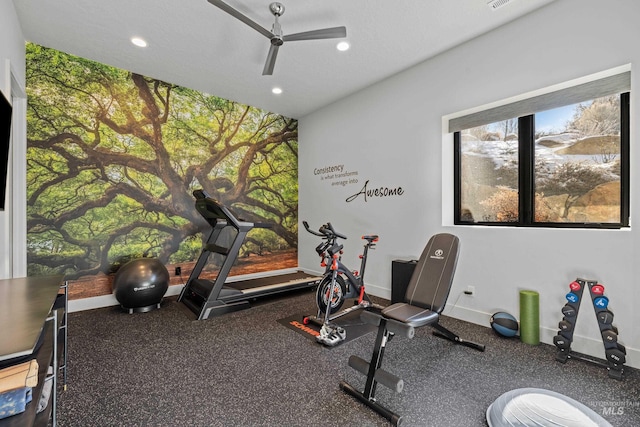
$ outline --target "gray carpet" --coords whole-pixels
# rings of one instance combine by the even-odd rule
[[[203,321],[193,321],[183,306],[172,300],[166,301],[160,311],[129,315],[114,307],[69,314],[69,363],[68,390],[59,393],[58,424],[67,426],[388,426],[385,420],[340,390],[338,384],[342,378],[359,387],[364,386],[364,377],[346,365],[351,353],[369,359],[375,337],[372,333],[332,349],[324,348],[279,324],[277,320],[295,313],[315,310],[314,293],[306,291],[283,298],[264,301],[246,310]],[[640,372],[627,368],[623,382],[608,378],[606,369],[574,359],[563,365],[555,361],[555,347],[547,345],[529,346],[517,340],[498,337],[491,329],[444,317],[441,323],[461,336],[487,345],[484,354],[433,336],[430,328],[417,329],[415,339],[394,338],[387,346],[384,367],[405,380],[404,391],[398,395],[379,385],[377,400],[404,417],[404,426],[486,426],[485,413],[488,406],[502,393],[516,388],[537,387],[559,392],[583,403],[605,417],[614,426],[640,426]],[[625,328],[619,324],[622,338]]]

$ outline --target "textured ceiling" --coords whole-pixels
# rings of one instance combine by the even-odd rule
[[[286,9],[280,20],[284,35],[327,27],[346,26],[350,50],[340,53],[335,47],[338,39],[287,42],[280,48],[273,76],[261,76],[270,43],[265,36],[204,0],[13,0],[26,40],[103,63],[295,118],[305,115],[479,35],[524,15],[555,0],[512,0],[498,10],[492,10],[485,0],[401,0],[397,1],[365,0],[281,0]],[[224,0],[270,31],[274,19],[269,10],[270,0]],[[146,48],[138,48],[129,41],[134,36],[145,38],[149,44]],[[275,86],[283,88],[283,94],[273,95],[270,89]]]

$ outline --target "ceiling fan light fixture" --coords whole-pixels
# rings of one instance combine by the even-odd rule
[[[349,49],[350,48],[350,44],[346,41],[340,41],[336,46],[337,50],[341,51],[345,51]]]

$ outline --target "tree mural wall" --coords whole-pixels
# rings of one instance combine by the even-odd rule
[[[297,241],[297,121],[251,107],[28,43],[26,48],[28,105],[27,118],[28,275],[63,273],[71,280],[108,274],[123,259],[154,255],[167,265],[195,261],[201,249],[201,232],[210,229],[194,208],[193,189],[202,188],[246,220],[273,223],[273,228],[252,231],[244,248],[245,255],[252,253],[296,252]],[[288,257],[290,266],[297,266],[297,255]]]

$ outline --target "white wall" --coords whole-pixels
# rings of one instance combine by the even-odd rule
[[[541,340],[549,344],[556,333],[569,283],[576,278],[596,279],[605,285],[622,343],[628,347],[627,365],[640,367],[639,291],[640,265],[637,261],[636,243],[640,237],[639,227],[623,230],[572,230],[450,226],[452,218],[443,218],[442,199],[451,200],[450,194],[443,194],[443,176],[452,176],[451,152],[443,151],[443,116],[522,94],[626,64],[632,67],[631,122],[631,224],[640,224],[640,187],[635,186],[636,166],[640,164],[640,151],[634,148],[640,136],[635,113],[640,97],[638,66],[640,55],[638,48],[640,5],[636,0],[620,0],[604,4],[595,0],[558,0],[533,13],[323,109],[300,119],[299,217],[316,228],[327,220],[347,236],[345,261],[355,265],[360,248],[359,236],[365,233],[379,233],[381,241],[370,257],[366,280],[370,294],[390,297],[391,260],[418,258],[430,234],[446,231],[461,238],[461,255],[446,314],[488,326],[489,314],[502,309],[519,316],[519,289],[531,289],[540,292]],[[584,302],[579,314],[572,349],[601,357],[605,356],[593,309]],[[332,180],[321,180],[314,169],[341,164],[348,171],[358,171],[358,183],[335,187]],[[357,193],[368,178],[371,186],[403,187],[404,195],[344,202],[349,195]],[[318,240],[300,229],[299,263],[302,268],[319,271],[318,258],[313,249]],[[468,285],[475,286],[476,295],[471,297],[461,294]]]
[[[0,6],[0,90],[10,99],[12,85],[19,92],[23,92],[25,81],[25,48],[24,37],[12,1],[1,1]],[[12,199],[14,195],[12,174],[16,172],[12,161],[10,159],[7,198],[4,212],[0,210],[0,278],[15,277],[13,252],[14,248],[13,233],[14,222],[12,212],[15,206]],[[19,102],[13,107],[18,113],[14,114],[14,119],[17,115],[23,118],[17,126],[24,129],[24,102]],[[14,143],[12,148],[15,152],[16,136],[14,131]],[[20,245],[20,249],[24,250],[24,246]],[[25,259],[22,255],[19,259]],[[12,74],[14,83],[12,84]]]

